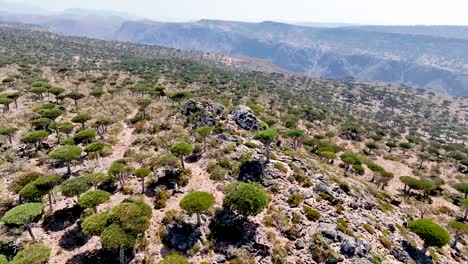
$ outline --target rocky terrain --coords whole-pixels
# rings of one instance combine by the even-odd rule
[[[44,29],[21,27],[9,24],[0,28],[0,263],[201,263],[464,263],[468,261],[467,226],[467,189],[468,157],[466,121],[468,104],[467,98],[441,95],[396,84],[316,79],[274,70],[273,66],[253,66],[239,57],[240,64],[228,56],[58,35]]]

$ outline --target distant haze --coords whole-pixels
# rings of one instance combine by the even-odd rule
[[[131,0],[66,0],[0,0],[0,10],[15,12],[48,12],[58,12],[72,8],[113,11],[108,14],[118,14],[128,17],[137,16],[141,18],[170,21],[186,21],[202,19],[215,19],[245,21],[255,22],[269,20],[279,21],[304,22],[366,24],[383,25],[468,25],[468,17],[465,13],[468,9],[468,1],[460,0],[395,0],[391,1],[361,0],[290,0],[286,1],[274,0]]]

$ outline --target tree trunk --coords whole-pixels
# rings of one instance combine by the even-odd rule
[[[421,250],[421,254],[426,255],[426,254],[428,247],[427,245],[423,245],[423,248]]]
[[[460,237],[459,235],[455,235],[454,238],[453,243],[452,241],[451,247],[452,249],[456,249],[457,244]]]
[[[50,209],[52,210],[53,205],[52,204],[52,197],[51,192],[52,192],[51,190],[48,194],[49,204]]]
[[[203,152],[206,152],[206,137],[203,137],[203,143],[204,147],[203,148]]]
[[[10,135],[8,135],[8,137],[10,145],[14,144],[12,142],[12,136]]]
[[[181,161],[181,164],[183,169],[185,170],[184,157],[182,156],[180,157]]]
[[[146,193],[145,192],[145,181],[143,176],[142,181],[142,194]]]
[[[25,227],[30,235],[33,241],[34,241],[36,240],[31,228],[29,224],[25,224]]]
[[[269,154],[270,154],[269,144],[265,144],[265,151],[266,159],[265,164],[268,164],[270,162],[270,158]]]
[[[201,224],[201,214],[199,213],[195,214],[197,215],[197,226],[200,226]]]
[[[119,256],[120,264],[125,264],[125,259],[124,250],[121,246],[119,249]]]
[[[71,167],[70,163],[72,162],[68,161],[67,164],[67,175],[71,175]]]

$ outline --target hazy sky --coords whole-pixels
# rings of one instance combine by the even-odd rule
[[[468,0],[463,0],[8,0],[12,2],[23,2],[36,5],[46,9],[58,11],[68,8],[102,9],[125,12],[147,18],[160,19],[196,20],[203,18],[248,21],[278,20],[285,21],[310,22],[340,22],[366,24],[409,24],[468,25]]]

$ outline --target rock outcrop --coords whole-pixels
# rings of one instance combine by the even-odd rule
[[[218,118],[223,114],[224,110],[224,106],[213,102],[197,102],[193,100],[188,100],[183,107],[183,114],[188,117],[190,121],[194,123],[198,127],[208,126],[213,127],[218,123]]]
[[[233,116],[233,120],[235,121],[237,125],[246,130],[254,131],[258,131],[263,130],[263,127],[253,112],[250,108],[244,105],[238,105],[236,109]]]

